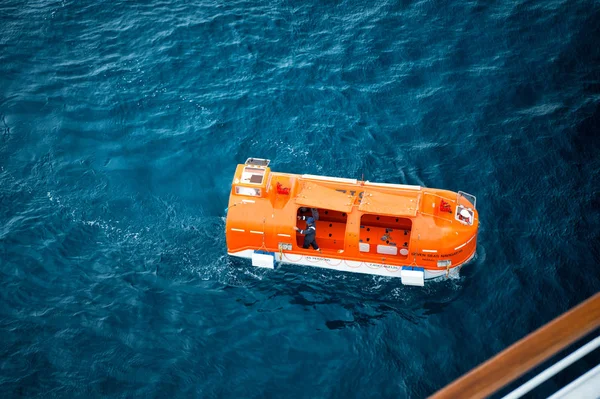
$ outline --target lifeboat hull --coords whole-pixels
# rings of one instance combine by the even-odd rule
[[[291,253],[274,253],[270,254],[273,258],[274,264],[282,264],[315,267],[346,272],[376,275],[388,277],[401,277],[402,266],[393,265],[369,262],[361,262],[344,259],[310,255],[305,255],[289,252]],[[444,278],[458,278],[460,269],[464,265],[459,265],[447,269],[433,270],[424,269],[424,280],[430,280]],[[257,252],[254,250],[244,250],[236,253],[227,253],[231,256],[252,260],[252,256]],[[466,263],[472,259],[468,259]]]
[[[467,193],[398,184],[373,183],[351,179],[309,175],[300,175],[271,172],[268,160],[250,158],[236,169],[231,190],[226,225],[228,255],[250,259],[254,266],[273,268],[280,263],[317,267],[342,271],[402,278],[403,283],[409,285],[423,285],[425,280],[458,276],[460,268],[474,257],[476,246],[479,221],[475,197]],[[315,219],[317,251],[305,244],[306,221],[309,217]]]

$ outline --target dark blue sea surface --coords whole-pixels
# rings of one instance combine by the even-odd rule
[[[0,397],[407,398],[424,398],[545,323],[600,290],[600,156],[600,3],[596,1],[254,1],[82,1],[2,0],[0,14]],[[235,166],[251,156],[271,159],[274,171],[320,174],[467,191],[476,195],[481,221],[476,259],[455,279],[431,283],[422,288],[401,286],[401,280],[286,265],[275,271],[258,269],[226,255],[224,212]],[[537,395],[547,395],[577,375],[566,371],[542,386]],[[595,363],[578,364],[578,373]]]

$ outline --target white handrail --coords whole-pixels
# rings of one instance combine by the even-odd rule
[[[600,364],[588,372],[560,390],[547,399],[575,398],[582,399],[593,399],[597,398],[598,393],[600,390]]]
[[[597,337],[575,351],[551,366],[527,382],[501,399],[516,399],[521,397],[565,368],[594,350],[600,346],[600,337]]]
[[[380,183],[365,181],[364,184],[366,186],[370,186],[388,188],[397,188],[411,190],[421,190],[421,186],[410,185],[400,184],[384,183]]]
[[[307,179],[325,181],[329,181],[342,183],[357,184],[357,179],[341,178],[337,177],[323,176],[317,175],[303,174],[300,178]]]
[[[448,198],[444,196],[434,193],[427,191],[422,192],[426,195],[430,195],[435,196],[444,200],[449,201],[455,203],[456,203],[456,200]]]

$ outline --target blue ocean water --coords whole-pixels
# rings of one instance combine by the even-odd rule
[[[0,14],[0,397],[42,397],[365,398],[425,397],[600,289],[600,201],[598,128],[600,120],[600,3],[596,1],[268,1],[80,1],[2,0]],[[399,280],[288,266],[275,271],[258,270],[225,254],[224,215],[234,167],[250,156],[270,158],[275,171],[321,174],[467,191],[477,196],[481,222],[477,256],[458,279],[428,284],[425,288],[403,287]],[[541,387],[541,397],[575,377],[568,370]]]

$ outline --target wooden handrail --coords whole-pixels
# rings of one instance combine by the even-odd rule
[[[600,327],[600,293],[597,294],[528,335],[498,354],[432,395],[429,399],[464,398],[486,398],[509,383],[513,381],[580,338]]]

